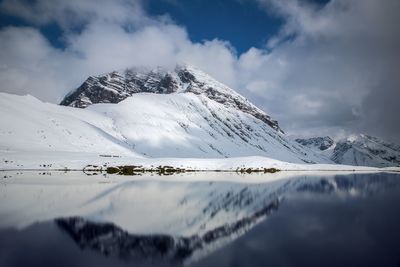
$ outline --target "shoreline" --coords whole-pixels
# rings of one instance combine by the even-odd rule
[[[358,172],[362,173],[383,172],[391,172],[396,173],[400,172],[400,169],[378,169],[374,170],[356,169],[280,169],[279,172],[353,172],[357,173]],[[107,173],[106,169],[95,169],[91,170],[77,169],[0,169],[0,172],[38,172],[42,171],[57,172],[83,172],[87,171],[90,172],[94,172]],[[174,174],[181,173],[230,173],[245,174],[256,173],[263,174],[264,172],[255,170],[250,172],[251,173],[227,169],[226,170],[222,169],[215,169],[217,170],[209,169],[198,169],[194,170],[187,170],[180,172],[174,172]],[[145,170],[143,171],[137,171],[137,173],[158,173],[153,170]],[[269,172],[265,172],[265,174],[269,174]]]

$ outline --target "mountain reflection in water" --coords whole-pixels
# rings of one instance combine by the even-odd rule
[[[213,266],[263,266],[362,265],[397,266],[400,262],[400,250],[396,243],[400,238],[400,207],[400,175],[392,173],[350,174],[323,176],[317,176],[310,173],[267,182],[260,176],[255,180],[248,176],[249,183],[241,176],[237,182],[226,180],[205,181],[207,180],[187,181],[184,174],[178,179],[162,180],[152,177],[136,180],[113,178],[112,183],[104,185],[100,177],[95,179],[96,186],[102,183],[100,189],[90,193],[83,184],[94,186],[93,181],[79,180],[64,184],[65,179],[45,181],[35,177],[28,181],[16,176],[4,180],[5,187],[0,187],[1,198],[8,203],[0,205],[0,261],[0,266],[83,266],[105,265],[114,266],[180,265]],[[46,200],[40,199],[41,210],[32,204],[41,191],[49,190]],[[62,203],[53,199],[60,194],[69,196],[70,202]],[[12,199],[10,193],[26,192],[22,200]]]

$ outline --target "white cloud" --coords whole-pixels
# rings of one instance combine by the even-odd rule
[[[36,30],[31,28],[13,27],[8,27],[0,30],[0,59],[2,65],[0,69],[0,82],[2,91],[13,93],[24,94],[28,93],[33,94],[42,99],[53,99],[59,96],[61,90],[65,89],[65,80],[58,71],[57,68],[62,67],[63,63],[69,60],[62,52],[58,51],[50,46],[46,39]]]

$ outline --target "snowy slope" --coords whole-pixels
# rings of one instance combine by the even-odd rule
[[[336,163],[349,165],[360,166],[388,167],[391,166],[400,166],[400,145],[386,142],[378,138],[362,134],[352,135],[347,138],[334,142],[330,137],[320,137],[305,139],[296,139],[296,141],[305,146],[329,158]]]
[[[116,105],[110,104],[94,105],[88,108],[104,114],[113,119],[116,130],[122,134],[128,142],[135,145],[135,151],[154,157],[222,157],[247,156],[261,155],[290,162],[322,162],[311,153],[300,149],[297,144],[285,138],[285,136],[249,114],[240,111],[232,107],[227,107],[204,96],[190,93],[180,94],[148,94],[140,93],[133,96]]]
[[[83,152],[102,153],[108,151],[118,154],[141,157],[131,149],[130,144],[123,142],[121,137],[118,132],[112,130],[113,124],[112,119],[106,117],[101,114],[88,110],[75,109],[42,102],[31,96],[18,96],[4,93],[0,93],[0,152],[16,151],[53,152],[57,151],[74,152]]]
[[[253,116],[234,107],[230,107],[212,100],[205,96],[191,93],[156,94],[146,93],[138,93],[117,104],[98,104],[82,109],[60,106],[41,102],[30,96],[0,95],[0,120],[2,126],[0,132],[0,150],[5,151],[63,151],[149,157],[171,157],[180,158],[184,157],[215,158],[245,156],[264,156],[284,161],[297,163],[312,162],[329,163],[329,161],[306,149]]]

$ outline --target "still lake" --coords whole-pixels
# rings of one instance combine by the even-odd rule
[[[200,173],[179,174],[167,176],[150,175],[122,176],[97,173],[86,174],[79,172],[0,172],[0,266],[268,266],[400,266],[400,173],[283,172],[272,174]]]

